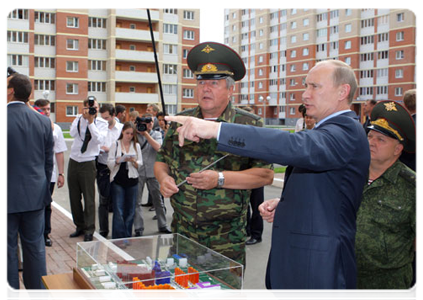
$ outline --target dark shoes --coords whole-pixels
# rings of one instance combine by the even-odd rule
[[[157,215],[156,215],[151,219],[153,220],[157,220]]]
[[[102,237],[107,238],[108,234],[108,232],[99,232],[101,236],[104,236]]]
[[[84,242],[92,241],[93,239],[93,234],[85,234],[84,237]]]
[[[262,241],[261,237],[260,239],[250,238],[250,239],[246,241],[246,245],[253,245],[261,242]]]
[[[146,204],[141,204],[142,207],[149,207],[153,205],[152,203],[144,203]]]
[[[78,230],[78,229],[73,233],[68,236],[71,238],[73,238],[78,237],[83,234],[83,231],[82,230]]]
[[[144,234],[143,233],[142,231],[135,231],[135,237],[140,237]]]
[[[156,208],[152,207],[148,210],[151,211],[155,211],[155,209]]]
[[[173,232],[171,231],[166,227],[163,227],[159,229],[160,234],[161,233],[164,233],[169,234]]]
[[[45,240],[45,246],[50,247],[52,246],[52,241],[47,234],[44,238]]]

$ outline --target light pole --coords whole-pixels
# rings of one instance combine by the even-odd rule
[[[271,97],[269,96],[265,97],[267,98],[265,100],[263,96],[259,96],[259,101],[262,102],[263,102],[264,106],[264,125],[266,125],[266,101],[270,101]]]

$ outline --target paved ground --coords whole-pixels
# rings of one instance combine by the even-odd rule
[[[69,238],[69,234],[76,230],[72,221],[70,211],[67,184],[63,188],[59,189],[56,188],[53,195],[52,232],[50,236],[53,242],[53,247],[46,247],[47,263],[47,271],[48,275],[71,272],[76,265],[76,244],[83,241],[83,237],[73,238]],[[244,276],[244,289],[265,289],[264,278],[268,255],[270,248],[271,225],[265,222],[263,235],[261,243],[251,246],[247,246],[247,265]],[[155,213],[145,209],[143,215],[145,226],[144,235],[151,235],[158,234],[157,222],[152,219]],[[281,179],[282,175],[277,175],[273,185],[265,187],[265,199],[268,199],[280,196],[282,184]],[[169,203],[169,199],[165,199],[165,203],[167,208],[167,216],[169,225],[173,211]],[[95,232],[94,240],[98,240],[105,239]],[[65,155],[65,168],[67,171],[67,166],[69,151]],[[146,188],[143,196],[145,204],[147,200]],[[72,141],[66,141],[69,150]],[[112,214],[110,214],[110,228],[112,223],[111,220]],[[98,231],[98,222],[96,227]]]

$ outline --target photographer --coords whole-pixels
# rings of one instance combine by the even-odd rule
[[[70,134],[74,139],[71,149],[68,167],[68,183],[70,203],[73,220],[77,230],[69,236],[72,238],[77,237],[84,233],[84,241],[92,241],[95,228],[95,190],[96,168],[96,158],[100,152],[100,146],[104,144],[105,139],[107,135],[108,125],[107,121],[97,117],[98,111],[98,104],[94,96],[89,96],[84,102],[83,113],[75,118],[70,128]],[[82,206],[81,197],[82,193],[84,200],[84,206]]]
[[[138,194],[134,223],[135,233],[136,236],[142,236],[144,228],[144,224],[142,216],[142,205],[141,207],[144,184],[147,184],[148,191],[151,196],[156,213],[158,224],[158,228],[161,233],[170,233],[166,223],[166,216],[164,202],[161,200],[160,187],[158,182],[154,175],[154,165],[157,151],[161,148],[162,140],[161,133],[153,130],[153,122],[151,114],[144,114],[141,118],[137,117],[136,122],[137,136],[141,149],[143,160],[143,165],[139,167]]]

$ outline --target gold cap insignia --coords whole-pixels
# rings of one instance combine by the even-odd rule
[[[207,64],[202,67],[201,72],[217,72],[218,70],[218,68],[214,65],[210,63]]]
[[[202,52],[209,53],[213,51],[214,51],[216,50],[212,48],[208,45],[203,49],[201,50]]]
[[[372,121],[371,124],[374,125],[378,126],[387,130],[394,134],[400,141],[403,141],[404,139],[399,133],[398,131],[391,127],[386,119],[380,118],[375,121]],[[386,102],[385,107],[386,105],[386,104],[390,104]],[[391,103],[393,103],[392,101]],[[395,109],[396,111],[396,108]]]
[[[394,102],[387,102],[389,103],[384,103],[385,107],[386,110],[389,111],[397,111],[397,109]]]

